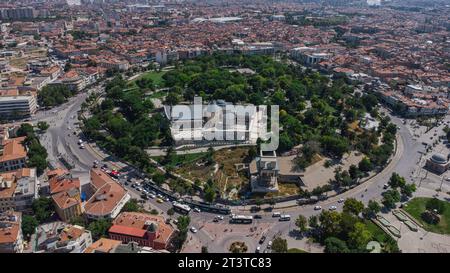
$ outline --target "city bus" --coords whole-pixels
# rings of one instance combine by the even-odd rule
[[[251,224],[253,220],[253,218],[252,216],[238,215],[233,215],[231,218],[230,223],[238,223],[247,224]]]
[[[188,213],[192,210],[191,209],[188,205],[179,203],[174,201],[173,206],[174,211],[175,211],[182,214],[190,214]]]

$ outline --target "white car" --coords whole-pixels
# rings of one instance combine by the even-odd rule
[[[272,215],[272,217],[280,217],[281,215],[281,213],[279,212],[274,212]]]
[[[192,233],[197,233],[197,229],[196,228],[192,226],[190,229]]]
[[[262,247],[258,246],[255,251],[255,253],[260,253],[261,249],[261,248]]]
[[[153,194],[149,194],[148,196],[153,199],[154,199],[157,197]]]
[[[345,200],[342,198],[341,197],[338,201],[338,203],[343,203]]]
[[[269,250],[272,246],[272,241],[269,241],[267,247]]]
[[[332,211],[337,209],[337,207],[333,205],[334,206],[330,206],[329,210],[333,210]]]
[[[224,220],[224,217],[222,215],[218,215],[217,218],[220,220]]]
[[[323,208],[320,206],[316,206],[315,205],[314,210],[320,210]]]
[[[84,149],[85,148],[84,144],[81,144],[80,147],[80,149]]]
[[[202,211],[198,208],[194,208],[193,210],[194,212],[198,212],[198,213]]]

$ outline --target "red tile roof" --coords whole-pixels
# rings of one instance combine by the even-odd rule
[[[114,225],[109,229],[109,233],[113,233],[120,234],[137,237],[143,238],[145,236],[146,232],[145,230],[132,227],[118,225]]]
[[[68,190],[72,188],[75,188],[80,189],[80,182],[79,178],[69,178],[53,177],[53,178],[49,180],[50,193],[53,194]]]

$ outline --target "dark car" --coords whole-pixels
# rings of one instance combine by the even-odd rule
[[[254,219],[262,219],[262,216],[258,214],[256,214],[255,216],[254,214]]]
[[[259,244],[263,244],[266,239],[266,236],[262,236],[259,241]]]

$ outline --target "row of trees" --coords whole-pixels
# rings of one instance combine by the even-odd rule
[[[339,158],[345,153],[351,150],[356,149],[366,153],[375,167],[381,165],[386,162],[393,148],[390,144],[391,135],[385,136],[385,126],[384,122],[378,131],[359,135],[351,126],[354,122],[362,118],[366,112],[370,112],[373,116],[378,117],[376,109],[378,98],[372,95],[355,94],[353,89],[344,78],[336,79],[331,82],[329,78],[309,70],[304,71],[298,67],[277,62],[267,56],[250,56],[214,54],[185,62],[163,76],[166,85],[170,90],[166,103],[173,104],[177,103],[181,100],[192,100],[195,95],[200,96],[205,100],[222,99],[236,103],[240,102],[247,103],[273,105],[279,105],[281,109],[280,114],[281,127],[279,148],[280,152],[286,151],[301,143],[306,143],[298,157],[297,162],[300,169],[304,168],[312,161],[314,154],[320,153]],[[243,75],[233,71],[228,67],[243,67],[253,69],[257,74],[249,75]],[[388,146],[378,146],[378,138],[383,135]]]
[[[30,167],[35,167],[39,176],[48,167],[47,158],[48,154],[46,150],[40,143],[38,138],[32,125],[25,123],[23,123],[19,129],[17,133],[18,136],[26,136],[25,140],[23,144],[28,148],[28,160],[27,165]],[[39,127],[41,128],[40,130],[48,128],[48,124],[39,123]]]
[[[32,208],[33,214],[29,215],[25,213],[22,218],[22,232],[25,238],[29,239],[34,232],[37,226],[44,223],[50,219],[55,212],[53,204],[51,198],[41,197],[34,200],[32,204]]]
[[[401,201],[402,197],[405,199],[409,199],[416,190],[415,184],[407,184],[405,178],[394,172],[391,177],[388,183],[391,189],[383,193],[383,197],[382,202],[385,207],[389,209],[396,207],[396,203]]]
[[[190,221],[190,217],[188,216],[179,216],[177,219],[177,224],[178,230],[177,234],[173,238],[172,242],[176,249],[181,249],[185,241],[186,241],[189,228]]]
[[[365,219],[369,219],[373,217],[380,211],[381,207],[376,201],[370,201],[367,207],[361,202],[353,198],[349,198],[344,202],[343,212],[331,211],[323,211],[319,216],[313,215],[308,219],[302,215],[297,218],[295,223],[301,233],[310,232],[313,237],[319,242],[325,246],[325,252],[332,253],[365,252],[367,243],[372,240],[376,240]],[[389,240],[384,242],[386,251],[399,252],[394,240]]]
[[[32,234],[34,233],[36,228],[40,225],[50,221],[55,213],[54,205],[51,199],[45,197],[41,197],[33,201],[32,208],[32,214],[24,214],[22,218],[22,231],[25,238],[29,239]],[[82,215],[73,219],[70,223],[74,225],[79,225],[85,227],[91,231],[92,236],[95,241],[103,237],[107,237],[109,228],[112,226],[111,220],[102,219],[89,222]],[[122,211],[135,211],[136,207],[135,208],[136,203],[133,201],[129,201]]]
[[[39,105],[46,107],[53,107],[62,104],[66,102],[68,98],[72,97],[75,93],[76,92],[72,91],[65,86],[63,85],[46,85],[38,94],[38,99]]]
[[[129,89],[126,81],[119,74],[115,78],[107,83],[105,88],[106,94],[105,98],[100,105],[93,106],[91,110],[92,116],[84,121],[83,128],[83,132],[92,139],[96,140],[99,144],[119,157],[131,162],[139,167],[146,170],[151,166],[149,158],[144,150],[158,141],[162,140],[162,144],[171,144],[172,142],[168,120],[158,113],[150,113],[155,109],[150,99],[145,98],[144,90],[133,88]]]

